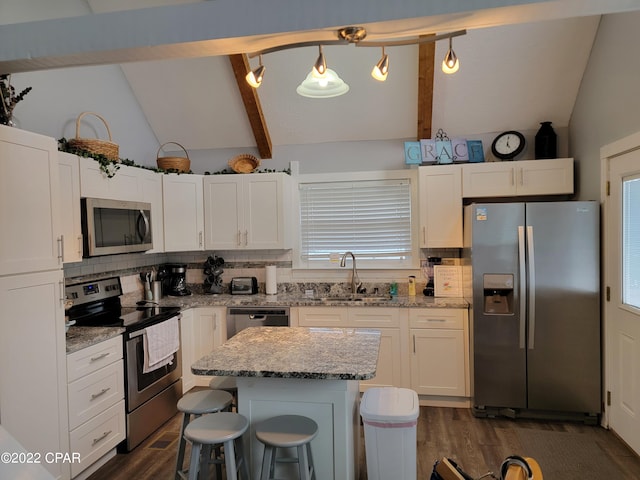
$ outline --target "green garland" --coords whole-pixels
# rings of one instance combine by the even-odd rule
[[[92,153],[83,149],[70,146],[66,138],[63,137],[58,140],[58,150],[64,152],[77,155],[86,158],[92,158],[100,164],[100,170],[109,178],[113,178],[120,167],[122,165],[145,169],[159,173],[194,174],[191,170],[185,172],[175,169],[163,169],[138,165],[134,161],[124,158],[119,158],[119,161],[115,161],[101,154]],[[233,171],[228,169],[224,169],[213,173],[213,175],[224,174],[237,174]],[[278,171],[272,169],[261,169],[251,173],[273,173]],[[290,167],[281,171],[284,173],[291,175]],[[212,175],[207,170],[203,175]]]

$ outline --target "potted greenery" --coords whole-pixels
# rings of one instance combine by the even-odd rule
[[[14,125],[12,119],[13,115],[13,111],[17,103],[22,100],[27,93],[33,89],[29,86],[16,95],[15,88],[10,84],[11,74],[2,74],[0,77],[0,124],[12,126]]]

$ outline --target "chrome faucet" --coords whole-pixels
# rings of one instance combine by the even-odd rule
[[[367,290],[362,289],[362,284],[359,279],[357,273],[356,264],[356,260],[355,256],[351,251],[347,251],[342,257],[340,263],[340,267],[346,267],[346,258],[349,254],[352,259],[352,267],[351,290],[351,294],[363,293]]]

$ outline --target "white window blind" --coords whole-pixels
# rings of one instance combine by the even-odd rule
[[[309,265],[328,261],[332,255],[340,255],[347,251],[353,252],[360,260],[392,260],[401,262],[409,260],[412,254],[411,205],[411,187],[409,179],[394,179],[392,180],[367,180],[300,184],[300,230],[301,240],[300,253],[301,259]]]

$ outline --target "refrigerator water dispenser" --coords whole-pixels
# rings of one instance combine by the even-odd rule
[[[484,314],[513,314],[514,274],[483,274],[483,281],[484,303]]]

